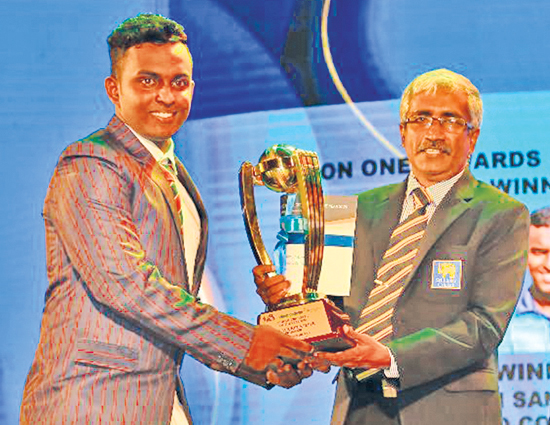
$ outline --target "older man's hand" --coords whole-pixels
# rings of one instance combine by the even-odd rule
[[[350,325],[344,325],[343,328],[344,335],[356,345],[349,349],[335,353],[321,352],[315,353],[315,356],[328,361],[334,365],[343,366],[351,368],[386,368],[391,366],[391,356],[388,348],[368,335],[357,333]]]
[[[260,296],[266,305],[272,305],[277,303],[286,295],[288,290],[290,287],[290,282],[282,275],[275,275],[275,267],[272,265],[260,265],[253,268],[254,281],[257,287],[257,292]]]

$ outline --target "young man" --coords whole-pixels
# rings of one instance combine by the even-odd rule
[[[479,135],[482,118],[482,102],[477,88],[465,77],[444,69],[426,73],[416,78],[404,91],[401,103],[401,136],[412,170],[404,183],[377,188],[359,195],[356,237],[351,294],[343,299],[344,308],[356,330],[346,327],[345,331],[356,347],[337,353],[321,353],[318,355],[344,368],[340,372],[332,423],[351,425],[445,424],[467,425],[501,424],[496,357],[494,353],[503,336],[517,299],[524,271],[527,250],[528,214],[524,206],[493,187],[476,180],[467,167]],[[255,279],[264,300],[273,303],[285,292],[288,283],[281,277],[268,278],[265,274],[268,268],[256,267]]]
[[[253,327],[200,302],[197,297],[205,261],[207,237],[206,213],[197,189],[179,159],[175,157],[172,136],[186,120],[190,111],[194,88],[192,60],[183,28],[179,24],[158,15],[140,15],[122,23],[108,38],[111,60],[111,74],[105,81],[106,91],[115,108],[115,115],[106,127],[69,146],[61,156],[51,181],[44,208],[49,286],[47,291],[39,344],[26,384],[21,409],[21,424],[148,424],[191,423],[178,373],[183,356],[187,353],[211,368],[239,376],[264,386],[270,383],[290,387],[311,374],[311,368],[302,361],[297,369],[284,364],[281,358],[299,362],[312,346],[265,327]]]

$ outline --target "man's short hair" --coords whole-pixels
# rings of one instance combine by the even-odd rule
[[[411,99],[417,94],[424,92],[433,93],[440,89],[452,92],[463,92],[467,94],[468,98],[468,104],[472,126],[477,129],[481,126],[483,111],[483,106],[479,91],[466,77],[452,71],[445,69],[438,69],[423,74],[415,78],[405,89],[401,98],[400,113],[400,118],[402,123],[406,121],[409,112]]]
[[[549,206],[537,210],[530,214],[531,225],[537,227],[550,226],[550,206]]]
[[[161,15],[155,14],[140,14],[135,17],[127,19],[120,24],[107,38],[111,63],[111,75],[116,76],[117,68],[120,60],[124,55],[128,49],[136,45],[147,43],[165,44],[169,43],[180,42],[187,45],[187,36],[182,25]]]

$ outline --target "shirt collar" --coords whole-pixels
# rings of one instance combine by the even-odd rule
[[[172,164],[176,164],[175,158],[174,147],[174,142],[170,137],[168,149],[166,153],[162,152],[162,151],[155,143],[139,134],[126,124],[128,127],[136,137],[150,153],[157,162],[162,163],[164,159],[169,159]]]
[[[528,288],[523,288],[518,301],[515,312],[517,314],[521,314],[531,312],[538,314],[542,314]],[[529,273],[526,274],[530,277]],[[527,276],[526,279],[527,281]]]
[[[446,195],[454,185],[460,178],[464,174],[466,167],[461,172],[449,179],[444,181],[439,182],[426,188],[423,187],[418,181],[414,175],[412,170],[408,177],[407,184],[407,188],[406,192],[407,196],[411,196],[412,191],[417,188],[422,188],[427,191],[436,207],[438,206]]]

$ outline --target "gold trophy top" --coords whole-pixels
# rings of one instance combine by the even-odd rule
[[[258,165],[254,169],[254,173],[257,178],[257,185],[264,185],[268,188],[276,192],[294,193],[298,193],[298,182],[296,170],[299,164],[296,163],[298,150],[292,146],[279,144],[267,149],[264,152],[260,157]]]
[[[317,292],[324,246],[324,202],[317,153],[298,149],[288,145],[279,144],[265,150],[255,167],[249,162],[243,163],[240,170],[240,189],[242,212],[248,237],[255,257],[258,263],[268,265],[273,264],[265,248],[259,227],[254,198],[254,185],[263,185],[276,192],[295,193],[299,196],[302,216],[304,220],[304,274],[301,294],[293,294],[274,306],[268,306],[269,311],[322,298]]]

